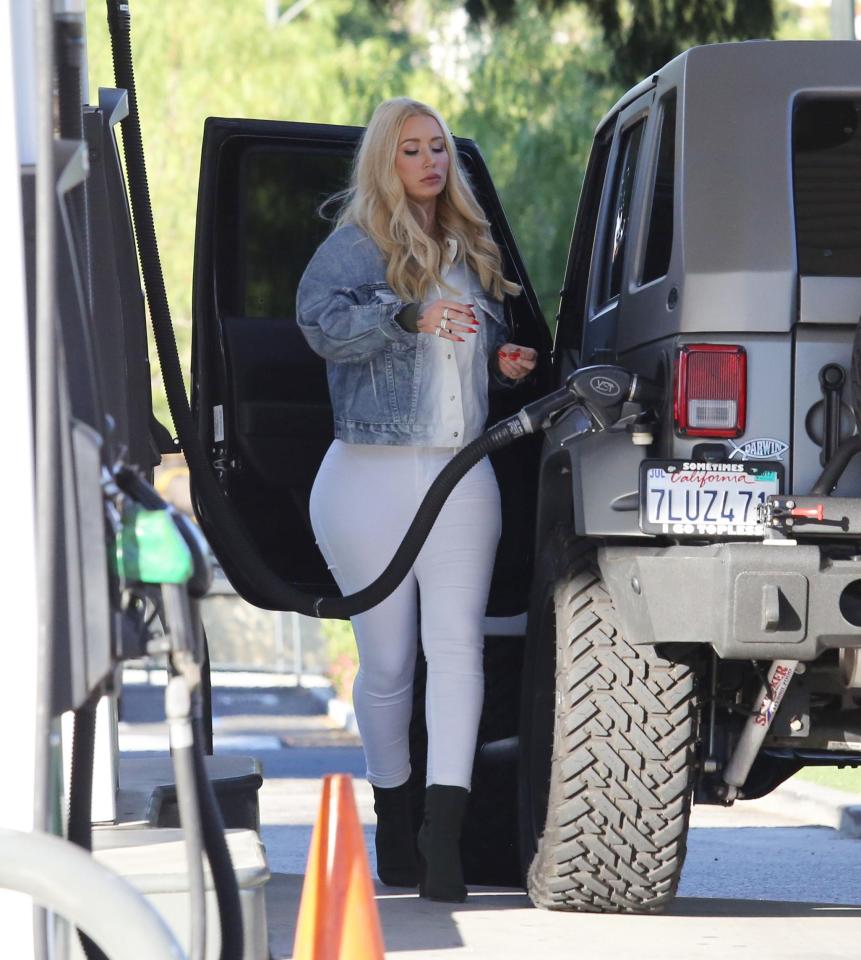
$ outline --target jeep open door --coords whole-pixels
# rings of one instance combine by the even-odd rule
[[[210,118],[205,125],[199,193],[195,261],[192,381],[193,408],[199,430],[226,494],[269,567],[299,589],[337,593],[310,531],[308,504],[312,482],[334,432],[323,361],[309,349],[295,321],[296,288],[310,256],[333,227],[318,212],[321,203],[345,186],[361,128],[279,122]],[[493,458],[502,493],[504,523],[489,605],[490,615],[507,616],[525,613],[531,576],[539,438],[533,438]],[[503,252],[505,275],[523,286],[523,294],[508,303],[514,341],[537,348],[542,359],[535,375],[517,388],[492,390],[489,424],[513,412],[546,390],[550,380],[550,337],[481,154],[473,142],[458,139],[458,151]],[[236,589],[256,605],[278,607],[246,574],[243,559],[208,519],[207,506],[197,498],[196,506],[202,526]]]

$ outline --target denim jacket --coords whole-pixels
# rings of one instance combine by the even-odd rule
[[[329,389],[335,420],[335,436],[347,442],[392,445],[431,445],[431,427],[419,417],[423,364],[432,334],[408,332],[395,318],[407,305],[387,285],[385,260],[372,240],[359,228],[351,224],[334,231],[316,251],[302,277],[297,291],[297,321],[312,350],[326,359]],[[478,334],[476,362],[487,364],[496,383],[507,385],[514,384],[497,372],[496,349],[510,337],[502,303],[483,293],[474,298],[483,315]]]

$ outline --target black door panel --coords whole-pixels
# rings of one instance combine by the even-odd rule
[[[195,264],[192,394],[199,430],[221,472],[223,486],[270,567],[298,587],[320,592],[336,592],[313,538],[308,515],[309,496],[314,477],[334,434],[323,360],[310,350],[295,321],[295,298],[299,279],[315,249],[329,233],[332,225],[318,213],[321,203],[347,185],[350,163],[362,129],[300,124],[209,118],[205,130],[199,198]],[[504,532],[498,555],[489,613],[498,615],[521,612],[526,606],[530,577],[539,444],[525,441],[493,458],[503,496]],[[550,378],[550,339],[480,153],[470,141],[458,141],[461,156],[505,255],[506,276],[524,285],[524,294],[507,305],[518,343],[537,347],[543,356],[539,372],[520,388],[491,391],[491,423],[516,410],[547,388]],[[220,559],[235,586],[249,600],[265,607],[273,604],[244,576],[241,562],[222,543]],[[208,521],[205,504],[196,505],[205,533]]]
[[[311,351],[295,322],[278,322],[274,330],[271,318],[230,317],[222,321],[225,351],[229,361],[229,395],[234,398],[225,414],[233,439],[230,449],[238,468],[228,473],[228,489],[232,498],[244,504],[243,516],[265,554],[269,565],[287,580],[329,585],[329,576],[315,545],[308,514],[310,492],[316,470],[334,435],[324,361]]]
[[[332,228],[316,211],[324,200],[345,187],[359,130],[343,129],[317,131],[305,125],[210,119],[205,130],[196,242],[193,371],[194,415],[215,460],[224,466],[223,485],[265,562],[284,579],[316,593],[338,594],[311,532],[308,506],[312,481],[334,433],[324,361],[309,349],[295,318],[296,287],[311,255]],[[244,577],[241,560],[228,555],[219,557],[234,585],[247,599],[264,607],[273,603]],[[205,504],[197,505],[204,532],[207,525]],[[221,408],[218,419],[208,411]],[[216,418],[224,427],[216,433]]]

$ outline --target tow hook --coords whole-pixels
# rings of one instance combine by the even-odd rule
[[[757,518],[765,527],[766,535],[798,536],[822,534],[824,528],[831,528],[826,531],[831,536],[847,535],[857,536],[861,528],[861,502],[847,498],[818,496],[773,495],[757,508]]]

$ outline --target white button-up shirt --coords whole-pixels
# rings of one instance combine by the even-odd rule
[[[440,336],[430,335],[430,348],[426,354],[427,369],[422,394],[419,398],[419,419],[432,424],[432,437],[430,445],[442,447],[462,447],[480,435],[484,428],[488,413],[488,375],[485,365],[476,363],[476,342],[482,331],[480,326],[475,333],[462,333],[463,342],[452,341]],[[457,246],[455,239],[447,239],[448,261],[440,271],[451,291],[437,285],[436,298],[476,304],[474,293],[480,293],[480,284],[474,272],[463,260],[456,262]],[[480,323],[487,319],[479,316]]]

